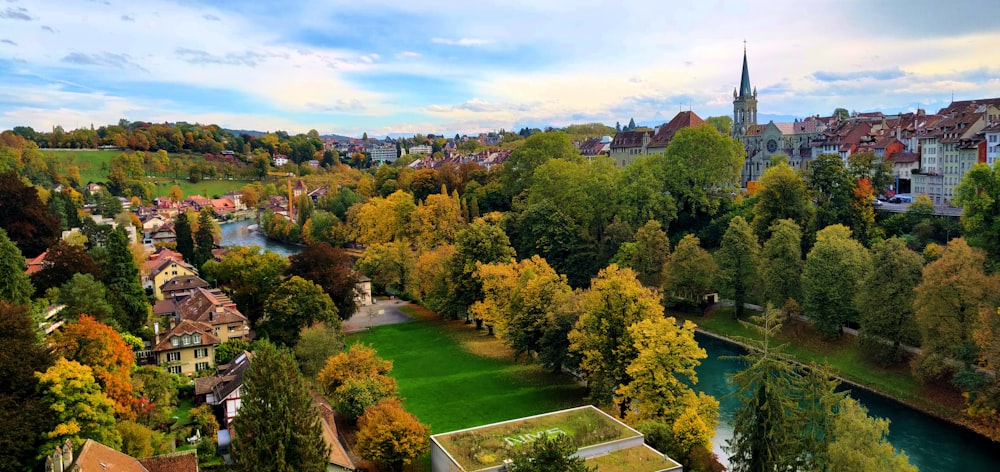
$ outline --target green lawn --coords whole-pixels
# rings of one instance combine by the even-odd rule
[[[565,375],[553,375],[536,364],[514,363],[509,355],[500,355],[499,341],[457,321],[447,322],[424,318],[406,323],[377,327],[370,331],[351,335],[349,342],[362,342],[373,346],[381,357],[392,360],[394,364],[391,375],[396,378],[407,410],[417,416],[421,422],[430,426],[435,434],[583,405],[584,388]]]
[[[192,183],[185,179],[174,179],[170,177],[157,177],[150,180],[156,184],[156,190],[153,196],[165,196],[173,185],[178,185],[182,191],[185,198],[194,195],[201,195],[210,198],[216,196],[220,196],[230,191],[235,191],[240,189],[249,182],[240,180],[203,180],[197,183]]]
[[[906,364],[891,368],[883,368],[865,360],[857,347],[857,337],[845,334],[837,342],[827,342],[820,339],[811,328],[804,323],[794,323],[785,325],[777,343],[786,344],[784,351],[802,362],[826,365],[835,371],[837,375],[924,409],[946,416],[956,416],[956,409],[943,404],[939,395],[928,396],[928,392],[912,376]],[[670,313],[675,316],[692,321],[707,331],[729,337],[760,339],[760,335],[735,320],[732,307],[718,310],[708,317],[686,314]]]
[[[113,157],[121,153],[121,151],[111,150],[79,151],[81,150],[55,150],[51,151],[44,151],[45,154],[51,154],[69,161],[80,168],[80,180],[82,185],[92,181],[97,182],[106,181],[110,166],[110,162]]]

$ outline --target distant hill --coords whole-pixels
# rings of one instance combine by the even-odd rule
[[[257,137],[267,134],[268,133],[260,131],[252,130],[245,130],[227,129],[223,129],[223,131],[231,133],[235,136],[239,136],[245,134],[250,136]]]
[[[358,138],[353,138],[346,136],[335,134],[323,134],[325,135],[320,135],[321,138],[334,139],[341,141],[353,139],[357,139]]]

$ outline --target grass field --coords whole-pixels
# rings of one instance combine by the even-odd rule
[[[444,321],[418,307],[408,313],[415,321],[394,325],[381,326],[349,337],[349,342],[362,342],[373,346],[381,357],[392,360],[394,364],[391,374],[396,379],[407,410],[417,416],[421,422],[430,426],[433,434],[487,424],[577,406],[584,404],[585,389],[568,376],[550,374],[534,363],[514,363],[512,353],[499,340],[458,321]]]
[[[85,184],[89,182],[105,182],[110,169],[111,159],[122,152],[115,150],[45,150],[45,154],[51,154],[68,161],[79,167],[81,183]],[[238,190],[248,183],[247,181],[235,180],[203,180],[197,183],[192,183],[184,178],[175,179],[168,176],[147,179],[157,185],[153,197],[165,196],[173,185],[178,185],[185,196],[200,195],[210,198],[217,195],[222,195],[230,191]],[[178,155],[171,155],[171,157],[185,157]]]

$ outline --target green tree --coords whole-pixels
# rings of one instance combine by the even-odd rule
[[[132,386],[138,397],[137,404],[137,421],[149,427],[157,427],[166,423],[174,412],[178,396],[178,387],[176,377],[157,366],[151,365],[136,367],[132,374]]]
[[[254,351],[254,356],[245,374],[241,392],[242,403],[239,416],[233,420],[233,428],[240,433],[234,438],[233,450],[236,471],[289,471],[320,472],[326,470],[328,450],[324,441],[320,416],[313,406],[309,391],[299,371],[293,356],[289,351],[278,347],[265,340],[258,343]]]
[[[717,266],[711,255],[700,246],[700,240],[689,233],[679,242],[668,260],[664,274],[664,291],[679,299],[695,303],[699,302],[701,296],[709,292],[716,276]]]
[[[82,247],[69,244],[64,241],[60,240],[47,251],[41,270],[31,275],[31,280],[37,294],[42,294],[50,288],[62,286],[76,274],[90,274],[97,278],[101,276],[100,270],[94,260]]]
[[[194,238],[196,246],[193,257],[190,261],[194,266],[200,268],[208,261],[212,259],[212,251],[215,243],[213,231],[215,225],[213,208],[206,207],[201,209],[198,216],[198,228]]]
[[[59,289],[58,303],[66,305],[60,313],[70,319],[74,319],[83,314],[89,315],[106,324],[117,326],[118,322],[114,317],[114,310],[108,301],[108,296],[104,284],[97,280],[92,275],[77,273]]]
[[[810,318],[817,329],[825,338],[831,340],[839,338],[845,322],[858,322],[857,311],[854,304],[854,296],[860,289],[861,284],[870,268],[869,256],[866,249],[851,237],[850,229],[842,225],[833,225],[818,232],[816,244],[807,256],[802,276],[802,305],[804,313]]]
[[[261,318],[267,297],[274,291],[281,282],[281,277],[287,267],[287,260],[279,254],[262,250],[258,245],[231,248],[218,265],[206,264],[210,269],[204,272],[211,272],[218,281],[229,286],[231,298],[254,325]]]
[[[215,365],[221,365],[230,363],[245,351],[249,351],[251,347],[250,343],[240,338],[231,338],[219,344],[215,349]]]
[[[617,214],[633,229],[645,224],[650,220],[658,220],[665,229],[677,216],[677,203],[667,187],[665,155],[656,155],[639,157],[620,172],[614,187],[612,197]]]
[[[297,276],[293,276],[280,284],[268,298],[264,308],[265,315],[258,328],[275,344],[294,347],[298,341],[300,331],[305,327],[318,322],[340,325],[336,307],[328,295],[316,284]]]
[[[835,154],[822,154],[811,163],[807,177],[807,187],[811,192],[816,205],[816,213],[813,223],[813,227],[818,229],[837,224],[849,225],[851,222],[853,194],[855,183],[849,175],[841,157]]]
[[[970,244],[983,249],[988,253],[993,261],[1000,260],[1000,238],[996,238],[1000,231],[1000,164],[995,163],[992,168],[984,164],[976,164],[966,174],[955,190],[955,203],[963,208],[961,220]]]
[[[25,259],[16,245],[8,237],[7,232],[0,228],[0,299],[17,304],[28,304],[35,290],[28,275],[25,273],[26,267]]]
[[[878,472],[886,471],[903,472],[916,472],[917,468],[910,464],[905,453],[896,450],[888,440],[889,420],[869,417],[865,408],[849,396],[841,401],[831,429],[832,436],[827,453],[829,460],[828,470],[839,471]]]
[[[751,297],[758,279],[760,251],[757,239],[748,223],[741,216],[737,216],[730,221],[729,226],[723,236],[721,246],[716,256],[719,269],[719,277],[725,294],[733,296],[735,307],[735,318],[742,318],[745,309],[745,305]]]
[[[850,117],[850,113],[847,109],[843,108],[837,108],[833,111],[832,116],[841,121],[847,121]]]
[[[863,180],[867,180],[870,184],[873,190],[874,196],[881,195],[892,182],[892,163],[881,160],[872,151],[856,152],[848,157],[847,161],[849,174],[857,181]]]
[[[789,300],[800,300],[803,263],[801,254],[801,229],[792,219],[782,219],[775,222],[769,231],[771,236],[764,245],[762,252],[762,262],[761,278],[764,286],[765,298],[775,306],[785,306]]]
[[[663,313],[658,292],[642,286],[631,269],[621,269],[613,264],[601,271],[582,296],[582,313],[573,331],[569,332],[570,352],[580,358],[579,372],[586,379],[591,400],[602,403],[611,403],[619,386],[631,382],[631,377],[627,370],[636,355],[634,340],[628,328],[639,321],[661,317]],[[623,407],[620,414],[626,413]]]
[[[655,220],[651,220],[635,232],[635,251],[628,265],[636,272],[636,276],[645,286],[657,288],[663,286],[663,278],[664,268],[669,256],[669,240],[660,223]]]
[[[121,449],[121,436],[115,429],[114,402],[104,394],[95,379],[90,367],[61,358],[44,372],[39,372],[35,374],[38,379],[38,389],[44,403],[54,415],[56,426],[50,431],[42,434],[44,442],[38,452],[38,457],[43,458],[69,439],[75,451],[82,446],[86,439],[92,439],[115,449]]]
[[[715,127],[720,134],[727,136],[731,135],[733,121],[731,116],[726,115],[714,116],[706,118],[705,122]]]
[[[108,300],[112,307],[114,318],[120,328],[134,334],[138,334],[145,325],[151,310],[145,292],[140,283],[139,271],[129,245],[126,233],[120,226],[109,235],[107,244],[108,256],[102,268],[107,289]]]
[[[549,200],[544,200],[536,204],[531,205],[517,218],[515,235],[520,236],[515,239],[517,253],[525,258],[537,255],[552,263],[557,272],[565,274],[570,284],[575,287],[583,286],[588,282],[596,267],[592,267],[595,260],[594,254],[588,248],[582,234],[583,230],[575,220]]]
[[[721,134],[712,126],[704,125],[679,130],[667,146],[665,165],[667,185],[682,211],[692,215],[699,213],[711,215],[715,213],[723,199],[729,198],[727,193],[737,187],[740,173],[746,154],[741,143],[727,136]]]
[[[531,442],[530,447],[523,447],[514,451],[511,459],[513,463],[512,469],[521,472],[587,472],[596,471],[596,468],[587,467],[583,458],[575,456],[577,449],[573,442],[568,436],[562,434],[554,436],[544,435]]]
[[[786,164],[782,163],[766,169],[760,181],[760,187],[756,194],[757,202],[754,208],[753,226],[758,237],[762,239],[767,238],[772,227],[776,221],[783,219],[790,219],[796,223],[801,230],[806,230],[809,226],[815,211],[806,187],[806,183],[798,173]]]
[[[517,149],[512,152],[499,171],[499,178],[503,185],[508,196],[513,197],[532,186],[535,169],[551,159],[562,159],[573,160],[579,158],[579,154],[566,134],[561,132],[535,133],[528,138]]]
[[[339,323],[315,323],[300,330],[299,339],[293,350],[304,376],[310,379],[315,378],[329,358],[342,351],[344,346],[344,334]]]
[[[473,277],[477,262],[482,263],[507,262],[516,255],[507,236],[500,227],[483,222],[474,222],[459,232],[456,238],[455,252],[448,262],[449,277],[453,285],[452,300],[450,307],[443,315],[454,317],[458,314],[458,310],[465,310],[478,300],[482,299],[482,290],[481,283]]]
[[[923,257],[906,247],[906,243],[897,237],[875,243],[872,249],[872,270],[860,286],[855,301],[860,318],[861,330],[859,342],[861,348],[867,355],[883,365],[889,365],[902,361],[903,353],[900,346],[903,342],[914,346],[919,340],[914,317],[913,291],[921,281],[923,265]]]
[[[5,460],[0,462],[0,471],[11,472],[35,469],[35,457],[41,443],[43,433],[50,431],[53,424],[54,414],[37,394],[38,380],[33,373],[45,371],[54,363],[48,347],[41,342],[37,334],[37,326],[25,307],[0,300],[0,450],[4,451]]]

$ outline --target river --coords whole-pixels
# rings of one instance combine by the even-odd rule
[[[1000,469],[1000,446],[978,435],[889,399],[856,388],[850,394],[868,408],[870,416],[886,418],[891,421],[889,439],[896,448],[905,451],[911,462],[923,472],[963,472],[994,471]],[[715,451],[724,464],[726,455],[721,448],[732,435],[731,423],[738,405],[726,377],[740,368],[738,361],[720,357],[741,355],[741,349],[736,345],[698,333],[697,340],[708,354],[697,370],[699,380],[698,389],[715,397],[720,403],[720,420],[713,443]],[[221,224],[223,246],[257,245],[286,256],[299,252],[302,248],[270,240],[249,228],[255,221],[245,220]]]

